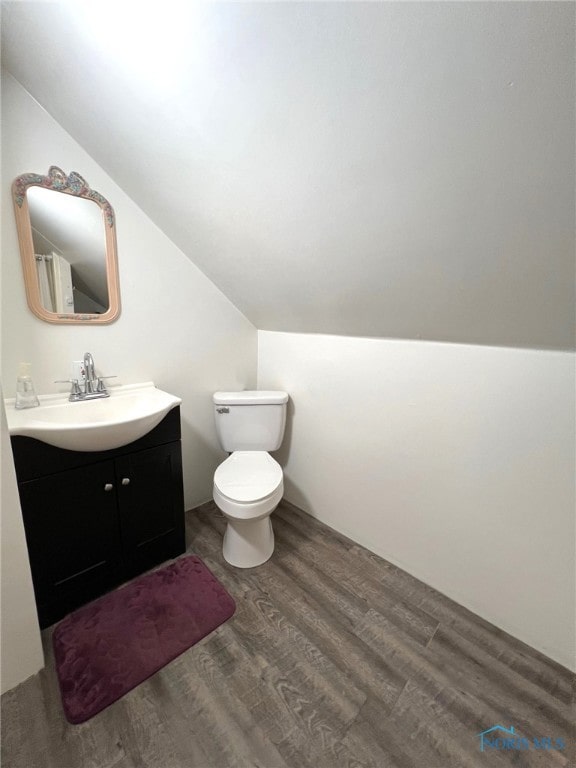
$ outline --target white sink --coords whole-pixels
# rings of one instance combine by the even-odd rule
[[[20,435],[32,437],[56,447],[77,451],[101,451],[120,447],[140,438],[157,426],[167,413],[182,402],[180,398],[156,388],[152,382],[128,385],[108,389],[111,397],[85,401],[69,402],[66,395],[45,395],[39,397],[41,406],[29,409],[15,410],[14,399],[5,400],[8,425],[10,435]]]

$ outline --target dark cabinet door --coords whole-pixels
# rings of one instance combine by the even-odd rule
[[[128,577],[142,572],[155,565],[180,554],[185,550],[184,529],[184,505],[183,500],[181,447],[178,441],[118,458],[115,462],[124,563]]]
[[[121,575],[121,552],[114,461],[107,461],[26,482],[20,484],[22,507],[35,591],[41,624],[45,626],[119,582]]]

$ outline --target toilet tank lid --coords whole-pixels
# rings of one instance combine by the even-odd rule
[[[281,391],[246,391],[236,392],[216,392],[213,396],[213,402],[218,405],[253,405],[276,404],[282,404],[288,402],[288,393]]]

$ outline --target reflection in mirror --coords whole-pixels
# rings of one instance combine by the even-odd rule
[[[114,216],[111,206],[100,194],[90,189],[85,181],[75,172],[68,177],[59,169],[52,165],[48,175],[26,174],[17,178],[12,186],[28,302],[33,313],[50,322],[102,323],[114,321],[119,313],[119,299]]]
[[[30,219],[42,304],[47,310],[55,312],[89,312],[101,314],[107,310],[109,305],[107,282],[106,278],[105,243],[101,211],[94,201],[62,194],[40,187],[29,187],[27,194]]]

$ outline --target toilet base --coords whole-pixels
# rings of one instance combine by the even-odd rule
[[[274,535],[270,515],[254,520],[240,520],[227,517],[227,526],[223,541],[223,557],[230,564],[239,568],[250,568],[258,566],[266,562],[271,556],[274,550]]]

